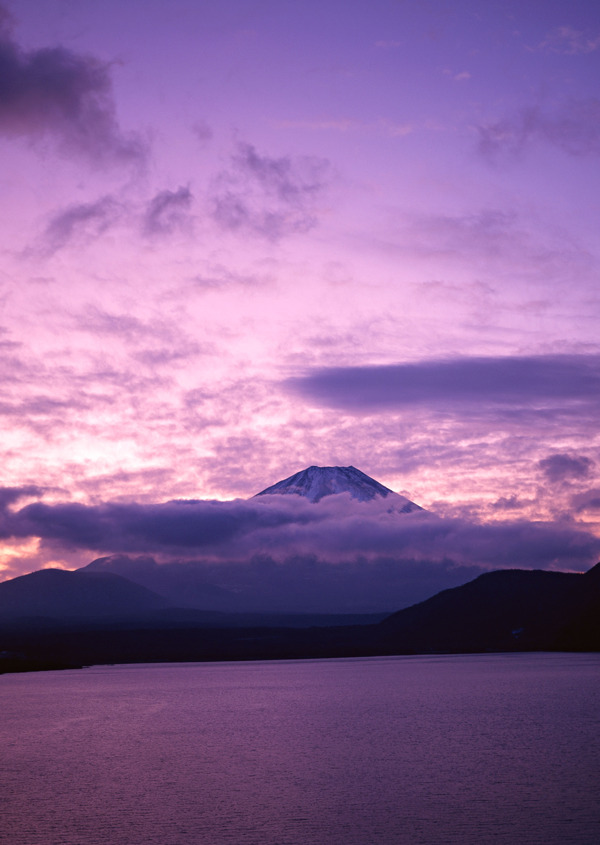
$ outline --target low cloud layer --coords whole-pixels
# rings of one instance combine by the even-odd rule
[[[35,493],[34,487],[15,491],[5,487],[0,532],[2,539],[39,537],[43,543],[56,549],[83,549],[99,553],[155,554],[167,558],[196,555],[207,561],[246,561],[257,554],[281,561],[293,555],[314,555],[331,563],[388,558],[434,562],[451,561],[453,565],[488,568],[503,567],[541,567],[588,568],[600,551],[600,540],[576,527],[520,521],[483,525],[455,519],[442,519],[426,512],[402,514],[394,510],[388,499],[356,504],[346,493],[328,497],[316,506],[297,496],[270,496],[225,502],[200,500],[167,502],[163,504],[109,503],[88,506],[76,503],[48,504],[38,501],[15,510],[7,507],[20,496]]]
[[[600,539],[574,526],[517,521],[482,525],[459,519],[442,519],[424,511],[405,515],[391,509],[389,498],[360,504],[345,494],[330,496],[315,505],[298,496],[270,496],[226,502],[210,501],[173,501],[162,504],[108,503],[92,506],[71,503],[48,505],[40,501],[15,509],[20,496],[35,495],[36,488],[3,490],[0,537],[10,543],[39,539],[40,553],[48,553],[54,562],[108,556],[92,568],[115,572],[161,593],[174,603],[224,611],[297,612],[385,612],[407,606],[496,568],[547,568],[587,570],[600,555]]]
[[[25,498],[30,497],[39,497],[43,495],[43,488],[33,485],[28,485],[19,487],[0,487],[0,513],[4,513],[10,506],[15,504]]]

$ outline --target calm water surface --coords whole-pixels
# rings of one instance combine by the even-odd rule
[[[285,662],[132,665],[0,677],[0,842],[15,845],[368,845],[474,843],[562,845],[569,843],[596,845],[600,840],[600,655],[518,655],[411,657]]]

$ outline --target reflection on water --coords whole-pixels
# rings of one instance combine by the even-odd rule
[[[600,810],[596,791],[600,778],[600,655],[515,655],[411,657],[311,661],[120,666],[0,677],[1,811],[0,842],[15,845],[225,845],[404,845],[460,843],[583,845],[600,843]]]

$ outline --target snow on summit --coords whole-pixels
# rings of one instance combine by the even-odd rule
[[[409,512],[422,509],[416,504],[391,490],[353,466],[343,467],[325,467],[311,466],[267,488],[256,495],[293,494],[303,496],[314,504],[327,496],[342,493],[349,493],[352,498],[361,502],[371,501],[377,497],[387,498],[391,496],[401,512]]]

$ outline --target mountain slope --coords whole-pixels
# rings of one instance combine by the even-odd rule
[[[556,641],[556,647],[561,650],[588,651],[600,651],[600,563],[584,574],[584,595],[580,606],[568,622],[561,630]]]
[[[159,564],[150,556],[131,557],[117,554],[97,558],[77,571],[82,573],[111,574],[120,576],[144,587],[148,590],[165,598],[172,605],[184,608],[195,608],[221,612],[233,612],[239,609],[236,600],[236,595],[230,591],[207,581],[205,569],[191,562],[187,563],[174,562],[167,564]]]
[[[352,466],[344,467],[325,467],[311,466],[267,488],[256,495],[299,495],[314,503],[321,501],[324,497],[341,493],[349,493],[352,498],[360,502],[371,501],[377,497],[386,498],[390,497],[393,505],[403,513],[421,509],[418,505],[381,484],[374,479]]]
[[[135,616],[167,607],[170,603],[161,596],[116,574],[78,571],[74,572],[55,569],[44,569],[0,583],[0,619],[4,620],[22,617],[44,617],[58,619],[92,619],[113,616]]]
[[[600,571],[598,565],[584,575],[540,570],[500,570],[487,573],[464,585],[444,591],[421,603],[397,612],[379,624],[384,641],[395,650],[402,652],[452,652],[534,650],[568,647],[591,648],[591,639],[582,632],[577,620],[591,617],[600,604]],[[599,625],[596,621],[596,638]]]

